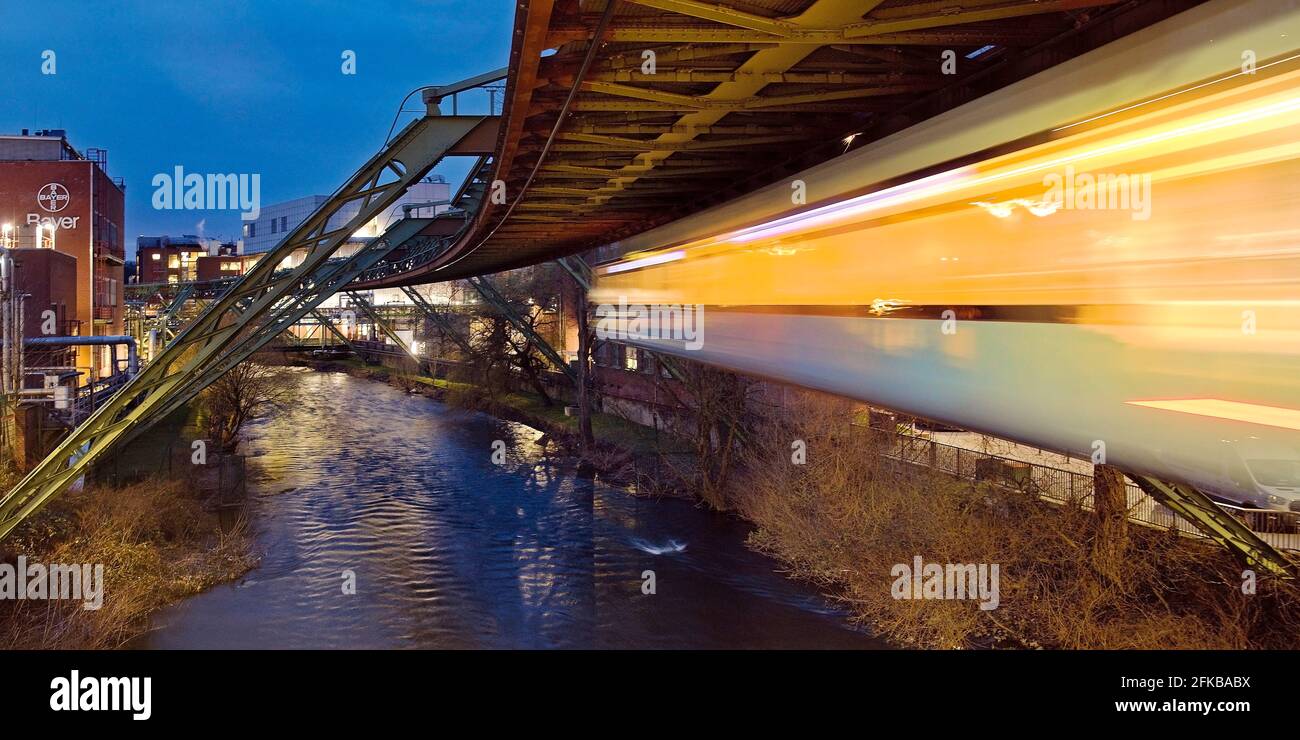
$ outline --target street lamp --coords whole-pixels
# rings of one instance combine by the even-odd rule
[[[13,246],[10,235],[12,228],[12,224],[6,223],[0,229],[0,247],[6,248],[10,248]]]

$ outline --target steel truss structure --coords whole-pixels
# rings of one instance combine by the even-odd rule
[[[458,332],[447,316],[437,310],[414,286],[402,286],[401,290],[423,315],[433,321],[442,333],[449,338],[469,356],[473,356],[473,350],[466,339]]]
[[[1132,475],[1134,482],[1151,497],[1193,524],[1207,536],[1243,558],[1249,566],[1262,568],[1274,575],[1293,579],[1300,572],[1300,568],[1279,550],[1266,542],[1261,537],[1199,490],[1186,484],[1167,482],[1144,476]]]
[[[411,257],[400,270],[373,276],[365,287],[392,287],[488,274],[579,253],[726,201],[878,139],[1196,5],[1200,0],[972,0],[947,2],[863,0],[747,0],[739,4],[685,0],[520,0],[516,5],[515,30],[498,145],[490,159],[494,196],[473,213],[471,226],[434,252]]]
[[[0,538],[90,470],[92,466],[132,437],[193,398],[200,391],[307,314],[395,248],[411,240],[426,223],[424,219],[405,219],[350,257],[333,260],[334,254],[350,235],[387,208],[485,120],[484,116],[427,116],[409,124],[361,168],[318,209],[178,335],[152,363],[70,435],[0,501]],[[357,212],[343,225],[331,224],[333,218],[355,203]],[[301,257],[293,269],[279,270],[281,263]]]
[[[548,342],[518,315],[489,279],[483,276],[476,276],[466,279],[490,306],[501,313],[514,328],[530,340],[544,356],[572,382],[577,382],[577,373]]]
[[[385,336],[392,341],[408,355],[414,357],[410,347],[406,343],[393,329],[365,297],[355,291],[346,291],[345,294],[353,304],[358,307]]]

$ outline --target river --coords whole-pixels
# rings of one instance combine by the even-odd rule
[[[244,451],[249,457],[249,518],[262,563],[238,582],[220,586],[160,611],[137,647],[153,648],[882,648],[882,642],[846,623],[846,615],[808,586],[781,575],[778,563],[745,547],[748,524],[683,501],[643,499],[576,474],[572,459],[546,453],[529,427],[458,409],[384,385],[339,373],[293,372],[293,401],[283,411],[249,425]],[[505,442],[505,464],[492,463],[495,441]],[[654,593],[644,593],[653,573]]]

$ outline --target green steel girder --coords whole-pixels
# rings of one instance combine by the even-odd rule
[[[212,369],[214,379],[246,359],[280,333],[292,326],[327,299],[402,244],[417,241],[414,235],[422,228],[426,219],[403,219],[395,224],[382,236],[346,260],[330,260],[318,274],[312,277],[310,284],[311,290],[304,290],[301,294],[276,309],[276,313],[248,336],[248,340],[222,358]],[[211,381],[200,378],[202,384],[189,386],[169,402],[161,416],[166,416],[189,401]]]
[[[399,335],[391,328],[388,323],[362,295],[353,291],[345,291],[347,296],[381,331],[408,355],[415,357],[411,349]]]
[[[423,314],[434,322],[445,335],[449,337],[468,355],[473,356],[473,351],[467,340],[460,335],[445,315],[440,312],[413,286],[401,286],[401,290]]]
[[[180,309],[193,291],[194,285],[186,282],[172,299],[163,314],[155,319],[155,328],[164,344],[168,343],[175,337],[175,333],[171,330],[171,322],[176,319]]]
[[[526,322],[521,319],[488,278],[481,275],[467,279],[485,301],[501,313],[514,328],[529,339],[548,360],[559,369],[573,382],[577,383],[577,375],[575,371],[550,344],[542,337]]]
[[[742,11],[719,4],[690,0],[628,0],[633,3],[718,23],[758,34],[757,40],[766,39],[780,43],[813,43],[839,33],[846,39],[853,39],[997,20],[1054,12],[1073,10],[1118,3],[1123,0],[994,0],[976,3],[944,2],[905,6],[877,12],[870,18],[835,28],[818,28],[797,18],[770,18]],[[860,18],[880,4],[879,0],[857,0],[854,4]],[[612,40],[625,40],[617,35]]]
[[[573,255],[559,258],[555,261],[581,286],[584,291],[590,293],[592,286],[592,270],[586,261],[580,255]]]
[[[487,194],[492,175],[493,162],[491,157],[479,156],[464,183],[451,200],[453,207],[464,215],[464,225],[453,234],[425,241],[424,245],[417,249],[408,249],[401,260],[381,263],[358,279],[358,283],[367,283],[392,275],[412,272],[427,263],[456,241],[473,224],[470,215],[477,212]],[[440,218],[448,218],[449,214],[441,214]]]
[[[317,309],[310,310],[310,315],[317,320],[319,324],[339,339],[342,343],[359,356],[360,352],[356,346],[343,334],[334,325],[332,320],[320,313]]]
[[[1242,522],[1194,487],[1180,483],[1171,483],[1144,476],[1134,475],[1133,479],[1141,489],[1154,499],[1188,520],[1210,538],[1241,556],[1250,567],[1261,567],[1275,575],[1290,579],[1297,576],[1297,564],[1262,539]]]
[[[409,124],[309,217],[176,337],[154,361],[104,404],[0,500],[0,538],[91,469],[93,465],[130,438],[174,410],[320,304],[393,249],[416,234],[404,220],[389,231],[408,230],[396,236],[377,239],[344,261],[330,259],[351,234],[391,205],[483,119],[478,116],[440,116],[423,118]],[[327,229],[330,219],[351,203],[359,207],[343,228]],[[302,261],[285,275],[277,276],[278,265],[294,254],[303,255]]]

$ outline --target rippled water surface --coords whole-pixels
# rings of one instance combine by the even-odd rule
[[[222,586],[164,610],[140,646],[163,648],[298,648],[878,647],[878,641],[847,626],[842,615],[812,590],[782,576],[773,561],[744,548],[747,525],[682,502],[640,499],[575,474],[571,459],[545,455],[532,429],[407,395],[387,385],[336,374],[295,373],[295,400],[287,410],[249,429],[250,517],[263,556],[261,565],[238,583]],[[499,439],[507,444],[507,464],[491,464],[492,442]],[[342,593],[343,572],[355,572],[356,595]],[[642,594],[643,573],[653,570],[657,593]]]

